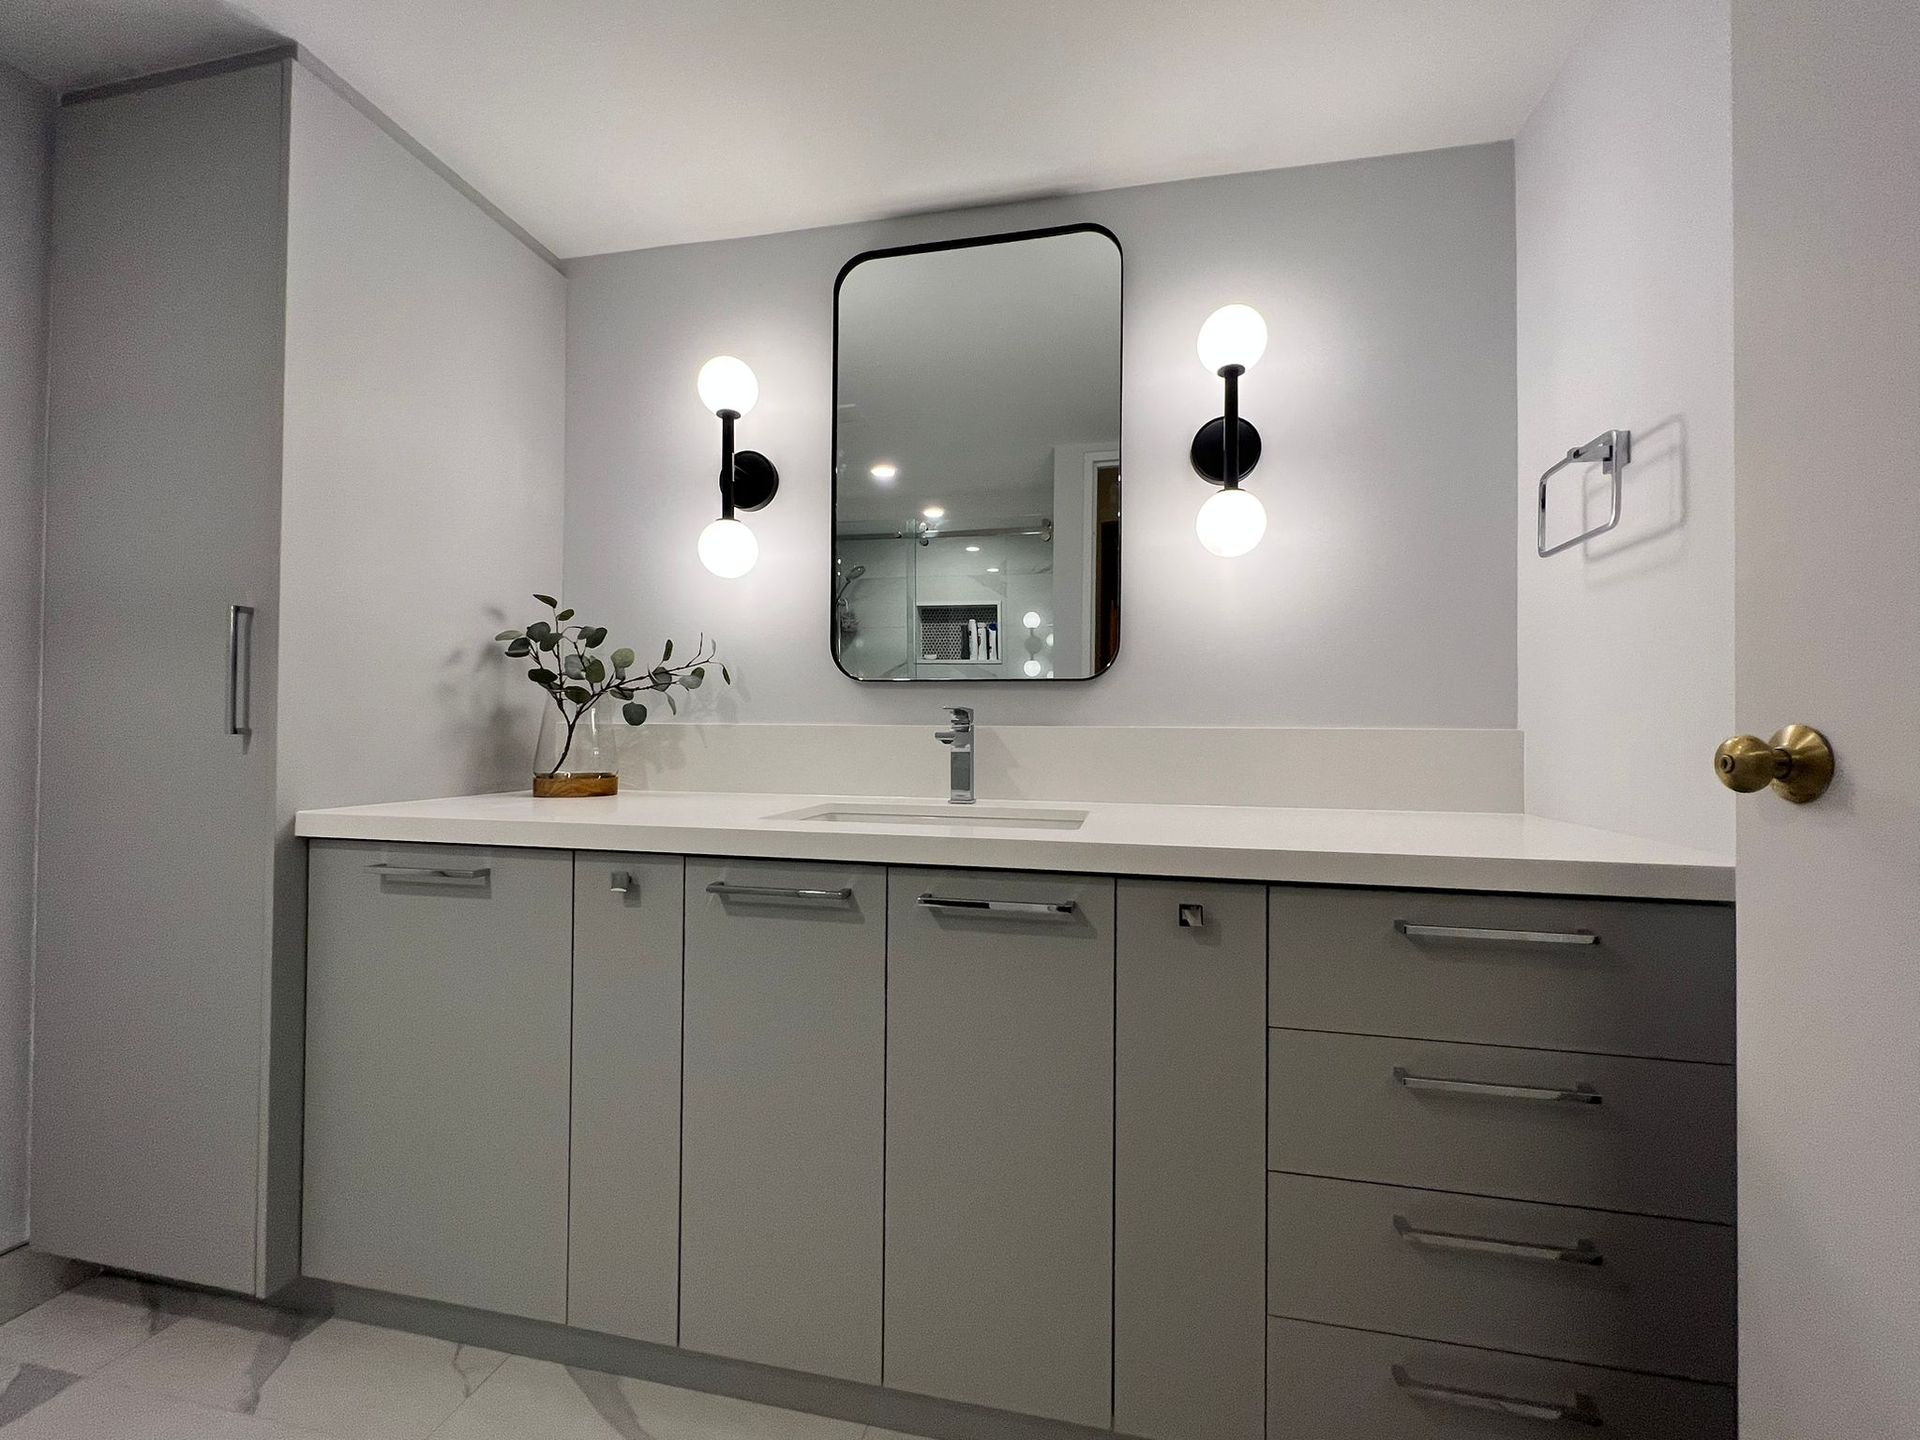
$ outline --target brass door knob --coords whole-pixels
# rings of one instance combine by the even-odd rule
[[[1747,794],[1769,786],[1778,794],[1793,803],[1808,803],[1823,794],[1831,783],[1835,768],[1833,751],[1822,733],[1810,727],[1793,723],[1764,741],[1752,735],[1737,735],[1723,742],[1714,753],[1715,771],[1722,783],[1733,790]]]

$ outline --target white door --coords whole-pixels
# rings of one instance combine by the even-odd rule
[[[1763,790],[1740,800],[1738,836],[1741,1433],[1756,1440],[1911,1440],[1920,1434],[1920,740],[1920,324],[1920,6],[1913,0],[1735,0],[1733,31],[1737,553],[1737,713],[1743,729],[1764,735],[1792,721],[1817,726],[1832,739],[1840,770],[1826,797],[1800,807]]]

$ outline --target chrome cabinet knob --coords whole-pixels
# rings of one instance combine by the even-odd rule
[[[1793,723],[1764,741],[1753,735],[1737,735],[1723,742],[1715,751],[1714,769],[1722,784],[1740,793],[1751,793],[1770,786],[1780,796],[1793,803],[1809,803],[1825,793],[1835,774],[1834,754],[1826,738],[1817,729]]]

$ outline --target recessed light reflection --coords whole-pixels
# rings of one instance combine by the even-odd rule
[[[944,517],[946,513],[943,507],[936,505],[927,506],[922,512],[923,517],[929,520],[937,520]]]
[[[871,476],[877,481],[886,482],[892,481],[898,475],[898,467],[890,462],[881,462],[873,465],[870,469]]]

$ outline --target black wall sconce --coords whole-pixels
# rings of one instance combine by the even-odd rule
[[[1222,488],[1205,502],[1196,516],[1196,532],[1203,546],[1216,556],[1231,557],[1245,554],[1258,544],[1266,527],[1266,513],[1259,499],[1240,488],[1240,482],[1258,465],[1262,447],[1258,429],[1239,415],[1239,378],[1263,356],[1267,342],[1266,326],[1260,314],[1250,306],[1235,303],[1216,310],[1201,327],[1197,347],[1202,364],[1224,381],[1224,416],[1206,423],[1195,435],[1190,450],[1190,460],[1197,474]]]
[[[733,356],[718,356],[708,361],[698,374],[697,387],[701,400],[722,422],[722,448],[719,484],[721,501],[720,516],[703,529],[697,544],[700,559],[709,571],[722,578],[737,578],[749,572],[758,560],[758,542],[750,529],[735,517],[736,510],[758,511],[776,496],[780,480],[776,466],[762,454],[753,450],[735,451],[734,423],[751,410],[758,397],[757,380],[748,365]]]

